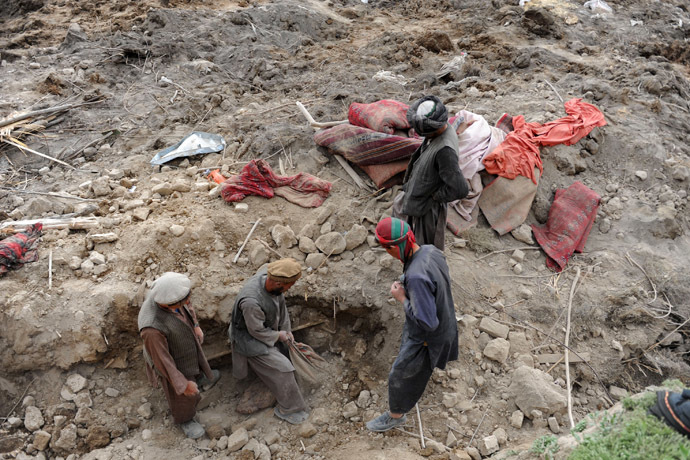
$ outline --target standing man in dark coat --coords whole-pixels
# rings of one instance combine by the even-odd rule
[[[247,378],[250,368],[271,391],[278,401],[273,413],[278,417],[292,424],[300,424],[308,418],[308,409],[295,378],[295,369],[290,360],[279,348],[283,343],[294,340],[291,330],[291,324],[283,293],[291,288],[301,275],[301,266],[295,259],[285,258],[268,264],[247,281],[236,298],[229,333],[232,350],[233,374],[238,379]]]
[[[434,368],[445,369],[447,362],[458,359],[458,334],[449,271],[443,253],[433,245],[418,245],[408,224],[399,219],[389,217],[380,221],[376,228],[376,239],[390,255],[402,261],[404,265],[402,283],[397,281],[392,284],[390,292],[404,307],[405,317],[400,349],[389,376],[389,410],[365,424],[370,431],[383,432],[405,423],[406,413],[413,408],[421,397],[432,374]]]
[[[211,369],[201,347],[204,335],[197,321],[196,313],[190,304],[191,282],[187,276],[168,271],[155,281],[140,310],[138,317],[138,327],[144,343],[144,353],[147,375],[151,384],[156,387],[160,384],[168,402],[174,422],[180,425],[185,435],[193,439],[199,438],[205,434],[204,427],[193,419],[196,413],[196,406],[200,400],[199,387],[209,387],[216,383],[220,377],[219,371]]]
[[[455,129],[448,124],[448,112],[441,100],[435,96],[427,96],[418,100],[408,109],[407,120],[417,133],[424,137],[424,141],[411,157],[404,177],[403,192],[396,197],[392,216],[406,220],[411,227],[419,245],[433,244],[443,252],[448,203],[466,197],[469,192],[469,186],[459,167],[458,150],[458,139]]]

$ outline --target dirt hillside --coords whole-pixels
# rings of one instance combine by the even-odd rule
[[[279,0],[144,0],[140,1],[6,0],[0,4],[0,119],[67,104],[69,108],[7,132],[0,128],[0,223],[53,218],[89,221],[86,229],[44,229],[37,261],[0,276],[0,458],[167,459],[173,458],[304,459],[472,458],[526,451],[534,438],[570,427],[566,409],[566,370],[562,361],[569,303],[570,374],[574,420],[612,405],[625,391],[634,392],[668,378],[688,379],[690,302],[688,195],[690,178],[690,13],[687,1],[611,0],[610,11],[579,0],[498,0],[475,2],[456,0]],[[421,447],[415,413],[403,431],[372,435],[362,424],[387,407],[387,375],[398,348],[404,313],[388,292],[403,267],[374,243],[373,226],[389,213],[397,188],[377,190],[363,172],[355,168],[371,189],[361,189],[329,152],[313,143],[314,131],[295,104],[301,101],[317,121],[345,120],[351,103],[393,99],[406,104],[427,93],[439,96],[454,113],[463,109],[484,117],[492,126],[505,112],[540,124],[566,116],[563,101],[578,97],[602,110],[607,122],[576,144],[542,148],[543,172],[526,224],[545,224],[556,191],[579,181],[602,196],[597,216],[583,252],[573,255],[563,273],[554,273],[529,233],[497,235],[480,212],[477,224],[456,236],[447,231],[445,253],[450,267],[460,335],[460,359],[434,374],[420,405],[427,448]],[[305,275],[286,296],[297,339],[311,344],[328,362],[321,385],[305,390],[313,415],[299,428],[279,421],[269,408],[247,417],[234,411],[248,383],[232,379],[226,332],[234,299],[243,283],[266,261],[291,256],[304,263]],[[207,353],[224,378],[205,395],[199,417],[209,436],[188,441],[170,419],[163,394],[147,384],[135,318],[150,282],[169,270],[188,274],[194,283],[193,301],[206,334]],[[285,174],[310,173],[333,184],[329,197],[320,208],[302,208],[282,198],[246,197],[238,207],[215,194],[205,172],[217,168],[226,176],[237,174],[248,161],[261,158]],[[227,145],[223,152],[176,159],[160,167],[149,164],[154,155],[195,131],[222,135]],[[59,162],[12,146],[17,140]],[[331,246],[317,248],[314,240],[333,233]],[[438,71],[457,56],[460,64],[441,77]],[[543,401],[523,401],[534,384]],[[257,220],[261,219],[235,263],[234,258]]]

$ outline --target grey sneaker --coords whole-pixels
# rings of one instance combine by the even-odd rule
[[[274,409],[274,414],[279,418],[292,424],[300,424],[307,420],[309,416],[308,412],[303,410],[298,412],[287,414],[282,413],[277,406]]]
[[[190,420],[181,424],[180,425],[181,429],[187,437],[193,439],[197,439],[201,437],[205,434],[205,430],[202,425],[194,420]]]
[[[392,418],[389,412],[387,411],[382,414],[376,418],[366,423],[366,427],[371,431],[376,432],[384,432],[396,427],[402,425],[406,423],[406,414],[399,418]]]
[[[218,382],[220,378],[220,374],[219,370],[212,369],[213,378],[209,379],[203,374],[197,381],[197,385],[202,391],[206,391],[210,389]]]

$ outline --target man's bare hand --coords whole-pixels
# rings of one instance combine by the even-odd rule
[[[195,395],[199,393],[198,387],[196,383],[192,381],[188,381],[187,386],[184,392],[182,393],[186,396],[191,396]]]
[[[397,300],[403,304],[406,298],[406,292],[404,287],[399,281],[395,281],[391,286],[390,292],[393,297]]]
[[[294,338],[291,332],[287,331],[279,331],[279,341],[284,342],[285,342],[289,340],[294,340]]]
[[[199,326],[195,326],[197,327],[194,327],[194,333],[196,337],[197,337],[200,344],[203,344],[204,336],[203,332]]]

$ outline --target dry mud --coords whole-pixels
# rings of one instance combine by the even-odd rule
[[[565,330],[565,313],[577,267],[583,281],[572,297],[570,347],[589,356],[589,364],[571,364],[575,419],[610,405],[608,390],[612,385],[633,392],[671,377],[687,377],[690,340],[683,322],[690,317],[690,291],[687,195],[690,146],[690,15],[686,1],[610,1],[614,13],[587,10],[580,1],[532,0],[523,8],[514,1],[238,1],[77,1],[9,0],[0,4],[0,112],[3,117],[68,101],[100,101],[68,111],[61,121],[24,140],[30,147],[75,165],[74,171],[6,145],[0,147],[0,183],[0,211],[3,221],[69,215],[96,216],[100,227],[86,231],[46,230],[39,249],[40,260],[0,278],[0,416],[24,417],[26,404],[39,408],[52,441],[40,452],[36,433],[0,418],[0,456],[10,458],[192,458],[266,458],[259,444],[270,445],[273,458],[464,458],[463,448],[503,429],[502,452],[519,449],[549,431],[541,420],[526,420],[520,429],[509,423],[516,406],[509,392],[515,367],[544,353],[561,353]],[[527,249],[520,276],[511,271],[511,249],[525,246],[509,234],[498,238],[481,216],[478,225],[462,236],[468,245],[456,248],[449,232],[447,250],[458,316],[491,317],[510,327],[510,355],[502,364],[481,355],[490,337],[467,317],[460,324],[460,359],[434,376],[420,404],[428,437],[454,446],[445,453],[421,448],[418,439],[400,432],[372,436],[361,423],[386,407],[386,377],[399,343],[403,312],[389,299],[388,288],[402,267],[365,241],[308,272],[288,295],[294,326],[323,321],[294,334],[320,352],[330,363],[322,385],[309,391],[314,433],[277,421],[269,409],[247,418],[233,410],[247,383],[232,379],[225,334],[235,294],[259,263],[283,255],[306,259],[299,247],[281,247],[274,241],[275,225],[289,226],[297,234],[318,236],[324,224],[343,234],[356,224],[370,230],[390,208],[393,190],[374,195],[356,188],[337,162],[317,150],[296,101],[302,101],[318,121],[346,119],[349,103],[393,99],[408,102],[424,94],[436,94],[454,110],[467,109],[495,122],[503,112],[524,115],[527,121],[546,122],[565,115],[560,98],[582,97],[602,110],[609,123],[575,145],[543,149],[544,173],[527,223],[545,223],[554,191],[579,180],[603,196],[599,212],[583,254],[576,254],[560,276],[547,270],[543,251]],[[146,384],[135,319],[148,283],[167,270],[187,273],[195,283],[194,300],[214,363],[224,377],[209,394],[199,416],[211,435],[198,442],[187,441],[170,421],[163,395]],[[240,212],[217,197],[211,199],[202,172],[217,165],[230,175],[252,158],[267,158],[275,169],[282,163],[290,175],[304,170],[335,183],[323,208],[304,209],[281,199],[246,198],[249,212]],[[148,165],[154,154],[195,130],[224,135],[228,145],[225,153],[174,161],[162,169]],[[231,453],[218,448],[218,439],[243,428],[254,441],[254,449]],[[66,400],[63,385],[76,372],[87,379],[81,398]],[[435,76],[441,65],[466,52],[465,64],[441,80]],[[257,217],[263,219],[238,264],[231,262]],[[64,192],[94,201],[64,200],[17,191]],[[564,386],[565,367],[535,363]],[[96,250],[106,262],[95,271],[80,264]],[[384,69],[403,79],[380,82],[372,77]],[[175,193],[161,195],[152,190],[164,183],[177,185]],[[116,233],[116,242],[94,242],[93,234]],[[75,440],[58,442],[68,426],[75,426]],[[179,237],[170,230],[175,224],[185,228]],[[48,257],[54,269],[48,289]],[[561,412],[555,416],[566,427],[567,419]]]

